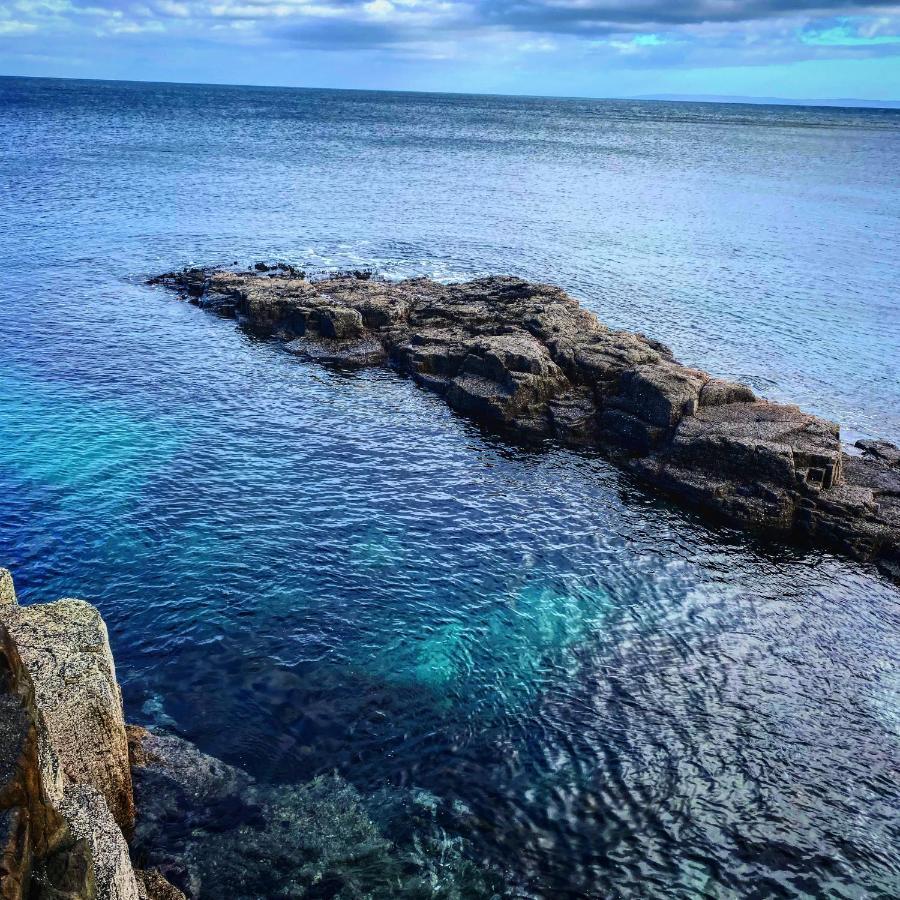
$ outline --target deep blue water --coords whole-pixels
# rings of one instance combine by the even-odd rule
[[[427,274],[450,279],[503,271],[562,284],[605,320],[665,339],[680,358],[843,422],[847,433],[900,439],[900,112],[426,95],[0,79],[0,553],[27,603],[76,594],[98,604],[109,625],[129,719],[171,729],[266,781],[299,782],[336,770],[365,796],[411,786],[474,811],[464,845],[477,864],[502,870],[510,893],[534,897],[891,897],[900,895],[900,592],[871,568],[802,549],[761,544],[698,520],[646,495],[601,460],[556,449],[527,451],[490,439],[411,383],[385,371],[339,374],[303,362],[143,283],[148,275],[183,265],[279,258],[308,267],[373,266],[386,275]]]

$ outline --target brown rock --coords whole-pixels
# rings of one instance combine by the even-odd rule
[[[861,450],[863,456],[869,459],[873,459],[883,463],[892,468],[900,468],[900,449],[895,445],[889,442],[882,440],[860,440],[855,443],[855,447]]]
[[[32,859],[28,823],[27,810],[21,806],[0,808],[0,899],[5,900],[22,900],[28,896]]]
[[[641,365],[623,372],[619,381],[619,394],[610,401],[611,405],[642,419],[651,425],[666,429],[674,427],[684,416],[693,416],[697,410],[700,392],[708,377],[702,373],[671,363]]]
[[[185,894],[169,882],[160,872],[153,870],[135,870],[140,900],[186,900]]]
[[[6,568],[0,568],[0,606],[17,604],[16,594],[11,574]]]
[[[0,898],[23,896],[44,900],[138,900],[138,892],[123,832],[109,807],[114,803],[121,821],[130,825],[134,818],[130,774],[120,700],[105,628],[96,609],[81,601],[67,600],[43,606],[19,607],[10,603],[0,608],[0,813],[4,844],[0,852]]]
[[[63,772],[73,783],[92,786],[103,795],[116,822],[126,830],[133,825],[134,813],[127,743],[119,689],[105,625],[97,610],[82,600],[64,599],[54,603],[25,607],[8,607],[2,617],[17,648],[23,665],[34,686],[36,706],[41,712],[52,744]]]
[[[37,768],[37,753],[30,719],[21,698],[13,692],[12,676],[4,655],[0,654],[0,899],[5,900],[19,900],[27,895],[33,856],[29,809],[29,783]]]
[[[323,337],[344,340],[360,337],[363,330],[363,318],[357,310],[347,307],[336,306],[318,309],[318,330]]]
[[[747,386],[740,383],[711,378],[703,386],[700,393],[699,402],[701,406],[717,406],[735,403],[743,403],[752,402],[757,399],[753,391]]]
[[[121,704],[105,627],[96,609],[81,601],[65,600],[52,604],[22,608],[15,605],[11,576],[3,570],[8,595],[14,600],[0,608],[0,900],[186,900],[183,894],[156,871],[134,872],[120,822],[133,824],[131,764],[145,765],[151,757],[143,745],[150,735],[145,729],[123,726]],[[119,822],[113,817],[111,805],[119,812]]]
[[[86,783],[67,785],[59,808],[68,825],[75,843],[81,843],[88,848],[88,880],[93,883],[96,897],[112,900],[139,900],[138,888],[124,835],[111,816],[109,809],[102,793]],[[82,887],[73,896],[82,897]]]
[[[688,465],[701,471],[719,473],[739,482],[767,482],[793,490],[800,486],[815,488],[829,487],[841,477],[841,449],[838,426],[803,412],[797,407],[758,401],[753,403],[735,403],[701,409],[695,416],[685,418],[675,435],[669,458],[683,466]]]
[[[556,439],[567,445],[585,447],[596,446],[598,439],[597,409],[593,394],[589,389],[576,387],[550,400],[548,405],[553,433]]]

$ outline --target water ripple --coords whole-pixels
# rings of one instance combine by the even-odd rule
[[[504,873],[505,891],[517,897],[891,897],[900,893],[897,746],[900,739],[900,593],[868,567],[714,528],[645,494],[601,460],[550,448],[540,452],[506,446],[453,415],[441,401],[388,372],[329,373],[141,284],[145,274],[181,264],[276,256],[314,267],[376,265],[392,277],[425,272],[448,279],[503,269],[563,284],[610,321],[669,339],[681,357],[843,421],[862,433],[900,436],[896,291],[898,116],[870,111],[715,110],[667,105],[43,83],[0,80],[0,170],[15,188],[0,207],[0,322],[6,343],[0,377],[0,561],[14,568],[24,601],[76,594],[97,603],[108,620],[129,718],[181,732],[205,749],[278,785],[337,770],[360,794],[391,837],[406,848],[421,838],[417,808],[445,810],[441,834],[477,865]]]

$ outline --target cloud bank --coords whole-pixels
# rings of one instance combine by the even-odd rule
[[[78,59],[90,70],[89,56],[105,46],[114,55],[132,52],[160,67],[159,53],[194,53],[209,59],[219,53],[220,66],[266,54],[302,60],[302,54],[363,53],[380,62],[447,61],[489,69],[528,66],[552,79],[552,70],[592,67],[595,71],[652,69],[661,71],[781,66],[805,62],[900,59],[900,6],[890,0],[687,0],[675,4],[669,0],[0,0],[0,53],[34,60]],[[884,71],[893,79],[900,69],[892,63]]]

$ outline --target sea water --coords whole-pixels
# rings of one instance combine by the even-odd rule
[[[556,448],[521,448],[494,439],[391,371],[334,372],[302,361],[145,283],[147,276],[184,265],[283,260],[311,269],[370,267],[390,278],[419,274],[450,280],[503,272],[560,284],[611,325],[639,330],[670,343],[678,358],[843,423],[845,436],[900,438],[900,112],[881,111],[0,79],[0,563],[13,569],[23,603],[76,595],[97,604],[109,625],[128,720],[175,733],[248,772],[292,808],[308,834],[311,805],[334,810],[335,846],[308,850],[322,871],[283,896],[600,897],[887,897],[899,894],[900,592],[874,569],[813,550],[765,543],[710,524],[647,494],[601,459]],[[266,897],[272,883],[262,875],[227,896]],[[292,859],[294,828],[273,851]]]

